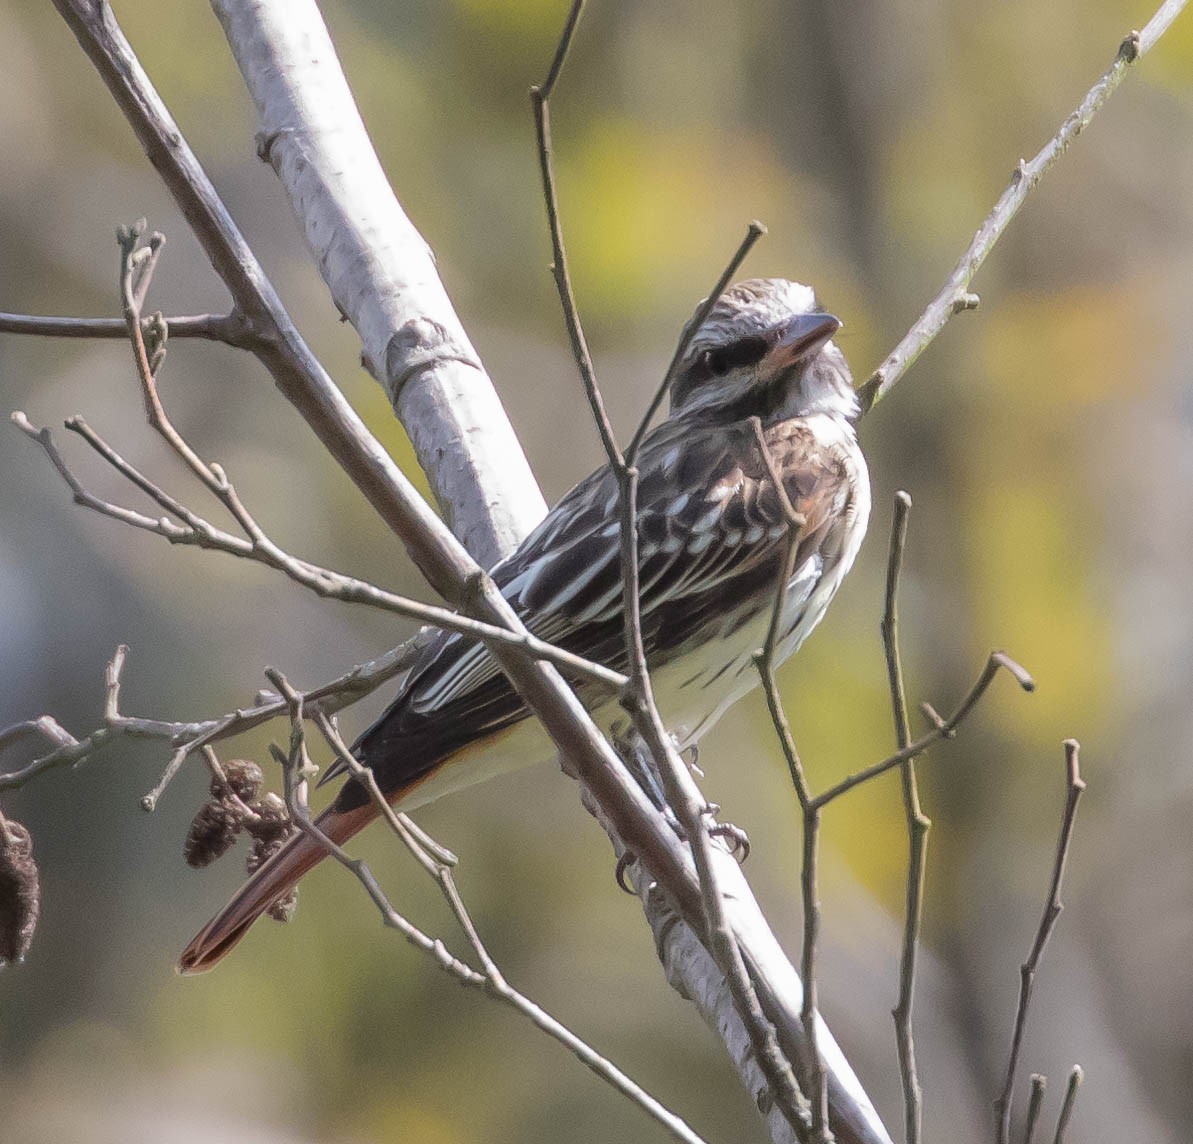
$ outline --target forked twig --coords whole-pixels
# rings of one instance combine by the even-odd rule
[[[1030,951],[1020,970],[1020,988],[1009,1056],[1003,1087],[995,1105],[998,1116],[998,1144],[1009,1144],[1014,1083],[1025,1025],[1036,974],[1045,948],[1063,910],[1060,894],[1075,823],[1078,802],[1086,787],[1079,770],[1079,744],[1074,738],[1064,740],[1066,782],[1066,797],[1048,894],[1041,919]],[[1080,1069],[1074,1069],[1075,1080],[1070,1081],[1071,1096],[1075,1100],[1075,1089],[1080,1083]],[[1062,1134],[1068,1114],[1062,1110],[1062,1123],[1058,1130],[1057,1140]],[[1071,1110],[1071,1099],[1067,1094],[1065,1107]]]
[[[1024,668],[1004,652],[992,652],[978,678],[952,714],[944,719],[928,704],[922,704],[921,708],[933,723],[933,728],[907,746],[888,757],[847,777],[815,797],[813,803],[820,808],[858,786],[922,754],[935,742],[954,737],[957,729],[978,703],[1001,670],[1011,675],[1025,692],[1032,692],[1035,687],[1034,680]]]
[[[829,802],[898,765],[904,769],[904,805],[908,822],[910,854],[906,919],[900,966],[900,994],[894,1013],[905,1099],[907,1140],[912,1143],[920,1139],[922,1100],[916,1073],[911,1021],[917,946],[922,913],[925,840],[929,824],[920,807],[912,762],[935,740],[953,736],[958,725],[978,702],[1000,669],[1009,671],[1026,691],[1035,686],[1027,672],[1003,653],[993,653],[977,682],[950,718],[944,720],[926,703],[924,707],[935,727],[917,742],[909,742],[908,716],[898,642],[897,594],[911,500],[907,493],[898,493],[891,538],[882,628],[895,723],[901,749],[891,757],[848,778],[818,796],[812,796],[780,697],[774,674],[774,653],[780,629],[786,586],[793,573],[799,530],[804,522],[785,495],[759,428],[758,437],[772,480],[778,483],[789,525],[788,552],[780,572],[766,644],[755,656],[770,713],[803,815],[803,851],[801,875],[804,914],[803,969],[805,997],[802,1019],[805,1030],[811,1030],[807,1083],[814,1094],[812,1104],[814,1123],[822,1103],[823,1066],[816,1056],[813,1018],[816,994],[815,949],[819,926],[817,866],[820,813]]]
[[[35,428],[19,410],[10,416],[20,430],[39,444],[68,487],[75,503],[129,526],[163,537],[172,544],[189,545],[224,553],[271,567],[322,597],[370,606],[489,643],[500,643],[556,665],[568,675],[610,691],[619,692],[628,680],[624,675],[543,641],[528,632],[524,634],[468,617],[460,613],[395,594],[370,583],[296,558],[272,541],[245,506],[221,467],[210,466],[221,478],[215,497],[231,512],[248,535],[242,538],[219,528],[170,495],[127,461],[79,416],[67,419],[66,427],[81,436],[104,461],[158,504],[169,516],[153,517],[101,499],[87,489],[68,466],[48,428]]]
[[[110,691],[105,691],[103,724],[79,740],[67,732],[48,715],[0,730],[0,750],[36,734],[54,745],[52,750],[14,771],[0,773],[0,791],[20,788],[43,772],[58,767],[78,765],[123,738],[158,740],[177,748],[198,739],[197,748],[244,733],[271,720],[288,714],[285,702],[267,693],[255,707],[239,709],[214,718],[190,722],[175,722],[134,717],[110,710]],[[398,648],[369,663],[358,665],[343,675],[304,694],[307,711],[335,712],[361,699],[408,668],[418,650],[418,646]],[[122,666],[128,649],[121,644],[105,672],[106,681]],[[163,787],[161,783],[141,801],[144,809],[153,810]]]

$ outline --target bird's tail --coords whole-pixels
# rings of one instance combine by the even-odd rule
[[[296,882],[328,854],[322,842],[301,830],[289,838],[279,851],[258,869],[221,912],[214,917],[190,943],[180,957],[178,971],[184,974],[196,974],[209,970],[233,948],[257,919],[293,888]],[[315,825],[333,842],[342,844],[354,835],[378,814],[376,806],[370,801],[364,805],[345,811],[337,811],[333,806],[317,817]]]

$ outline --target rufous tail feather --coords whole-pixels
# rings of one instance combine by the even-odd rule
[[[275,902],[287,894],[304,875],[329,854],[321,841],[304,832],[298,832],[290,837],[280,850],[254,873],[221,912],[214,917],[190,943],[179,958],[178,971],[183,974],[197,974],[210,969],[230,952],[257,919]],[[345,812],[338,812],[330,808],[317,817],[316,825],[334,843],[343,844],[378,815],[377,807],[370,802]]]

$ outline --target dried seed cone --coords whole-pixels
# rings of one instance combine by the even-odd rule
[[[246,870],[249,875],[253,873],[280,849],[289,830],[288,819],[283,827],[283,832],[271,838],[264,838],[259,835],[254,837],[250,853],[246,861]],[[280,922],[290,922],[297,907],[298,888],[294,887],[283,897],[272,904],[267,911],[268,917]]]
[[[271,857],[281,847],[282,839],[278,838],[270,840],[266,840],[259,837],[254,837],[249,855],[246,859],[246,873],[252,874]]]
[[[293,829],[288,810],[283,800],[273,792],[267,794],[258,802],[249,807],[258,815],[257,821],[246,821],[245,828],[257,840],[263,843],[276,843],[285,838]]]
[[[288,894],[271,905],[267,911],[268,916],[273,920],[283,923],[291,921],[297,908],[298,888],[294,886]]]
[[[40,891],[38,870],[32,858],[32,841],[28,831],[22,824],[6,819],[0,826],[0,965],[22,961],[32,942],[40,911]]]
[[[246,803],[252,802],[259,795],[263,782],[263,773],[258,764],[249,759],[233,759],[223,762],[222,767],[228,786],[237,797]],[[223,796],[224,788],[219,779],[213,776],[210,787],[212,796],[217,799]]]
[[[185,860],[192,868],[203,868],[222,856],[233,844],[240,825],[238,816],[221,802],[212,800],[205,803],[192,820],[184,845]]]

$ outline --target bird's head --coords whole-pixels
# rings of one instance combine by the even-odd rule
[[[754,279],[734,284],[722,294],[692,338],[676,372],[670,391],[672,415],[705,414],[729,421],[757,415],[765,422],[826,412],[852,421],[860,412],[849,369],[842,352],[830,340],[843,323],[819,307],[812,288],[783,279]]]

